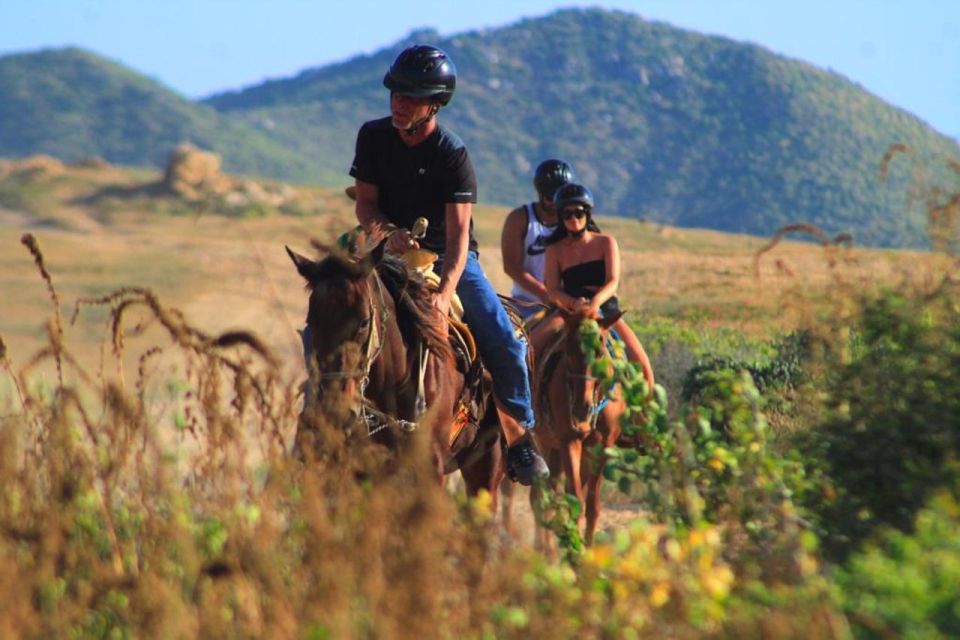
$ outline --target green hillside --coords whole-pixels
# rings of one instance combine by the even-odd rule
[[[960,146],[905,111],[890,106],[839,75],[773,54],[763,48],[653,23],[629,13],[593,9],[561,11],[501,28],[470,32],[444,38],[431,31],[416,32],[390,48],[196,103],[133,71],[79,48],[0,56],[0,158],[45,153],[67,160],[95,154],[117,164],[161,166],[172,146],[184,141],[221,153],[226,171],[334,186],[346,184],[356,131],[362,121],[386,114],[388,99],[381,77],[398,51],[412,42],[432,42],[450,51],[461,73],[457,95],[441,117],[469,144],[479,176],[481,201],[507,207],[532,197],[531,171],[544,157],[559,156],[573,161],[582,180],[596,190],[600,212],[672,225],[768,235],[789,222],[813,222],[829,233],[848,232],[862,245],[928,247],[924,196],[930,192],[915,177],[954,193],[958,177],[942,160],[960,156]],[[880,160],[893,142],[909,145],[914,155],[897,156],[886,183],[880,180]]]
[[[481,200],[509,205],[531,197],[530,177],[535,164],[548,155],[571,159],[583,180],[595,188],[601,211],[682,226],[767,234],[790,222],[812,222],[832,233],[849,230],[862,245],[926,246],[926,221],[920,210],[906,216],[912,172],[920,166],[940,166],[945,157],[960,157],[958,145],[906,112],[886,104],[845,78],[755,46],[648,22],[630,13],[595,10],[566,10],[499,29],[475,31],[443,39],[431,31],[417,32],[388,49],[241,91],[214,96],[207,103],[223,111],[239,115],[314,161],[318,180],[345,179],[357,127],[364,120],[386,113],[387,96],[379,81],[398,50],[412,42],[431,42],[449,51],[460,69],[458,93],[442,117],[469,144],[480,176]],[[879,181],[879,167],[884,152],[895,142],[907,144],[919,154],[911,162],[898,159],[886,184]]]
[[[130,165],[157,166],[163,164],[169,151],[180,142],[189,141],[199,147],[214,150],[223,155],[225,168],[231,171],[292,179],[308,178],[308,163],[262,133],[218,113],[210,107],[192,102],[146,77],[96,55],[79,49],[72,48],[0,57],[0,156],[12,157],[43,152],[68,160],[97,154],[111,162]]]

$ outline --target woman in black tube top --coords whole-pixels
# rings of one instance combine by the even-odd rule
[[[572,311],[584,305],[588,305],[593,317],[605,317],[619,312],[619,303],[616,294],[620,279],[621,265],[619,246],[614,236],[602,233],[592,218],[594,202],[592,194],[588,188],[576,183],[568,183],[557,190],[554,201],[560,224],[547,241],[545,260],[545,283],[547,291],[556,306]],[[654,382],[653,371],[643,347],[629,325],[621,318],[612,326],[625,345],[627,358],[641,366],[645,379],[652,390]],[[550,336],[561,328],[563,320],[558,317],[545,322],[533,338],[535,349],[548,341]]]

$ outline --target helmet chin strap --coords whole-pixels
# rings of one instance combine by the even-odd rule
[[[406,135],[411,136],[415,134],[418,131],[436,115],[439,109],[439,104],[435,102],[431,103],[429,114],[423,118],[416,121],[409,127],[403,130]]]

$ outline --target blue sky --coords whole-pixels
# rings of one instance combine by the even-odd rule
[[[914,113],[940,131],[960,139],[960,0],[624,0],[608,2],[558,2],[554,0],[351,0],[1,0],[0,5],[0,54],[72,45],[91,49],[152,77],[190,97],[201,97],[220,90],[234,89],[376,50],[392,43],[416,28],[433,27],[443,35],[512,23],[524,17],[538,17],[564,6],[595,6],[620,9],[682,28],[753,42],[777,52],[839,72],[890,103]]]

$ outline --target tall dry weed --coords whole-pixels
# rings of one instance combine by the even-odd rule
[[[62,328],[49,330],[50,347],[42,350],[15,375],[22,396],[20,413],[5,417],[2,426],[0,522],[0,598],[5,636],[50,637],[54,635],[172,637],[462,637],[486,612],[477,593],[499,594],[501,576],[483,569],[496,550],[487,512],[454,500],[436,483],[425,436],[413,436],[396,463],[387,452],[341,427],[348,414],[333,405],[301,418],[310,421],[312,438],[299,460],[289,454],[300,407],[295,383],[283,379],[276,359],[258,337],[245,331],[209,336],[144,288],[132,287],[77,302],[74,317],[87,305],[108,305],[113,358],[136,349],[137,380],[130,388],[122,380],[89,375],[62,344]],[[187,380],[170,424],[154,421],[149,390],[155,386],[146,363],[165,354],[180,358]],[[51,395],[31,387],[30,373],[49,357],[58,361],[58,386]],[[59,310],[59,301],[36,240],[27,244]],[[132,345],[151,323],[162,328],[163,344]],[[146,313],[145,319],[127,322],[135,308]],[[60,361],[71,366],[69,377],[60,370]]]
[[[885,182],[890,173],[890,167],[898,157],[902,156],[911,160],[912,168],[907,209],[909,211],[913,202],[920,202],[926,215],[928,236],[935,251],[956,255],[960,249],[960,160],[948,157],[939,162],[933,163],[928,159],[923,158],[907,145],[901,143],[891,144],[882,159],[880,169],[880,179]]]

